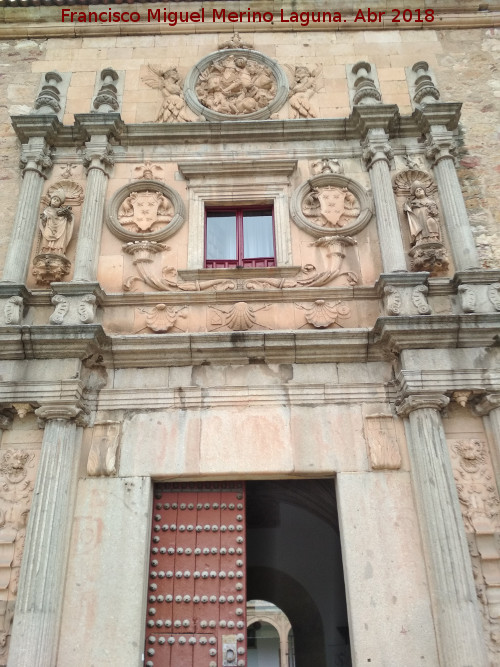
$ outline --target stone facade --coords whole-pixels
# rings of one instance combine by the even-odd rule
[[[0,332],[2,338],[0,484],[0,665],[34,666],[161,664],[163,651],[183,651],[185,667],[246,665],[244,620],[233,633],[222,615],[232,601],[219,598],[220,635],[166,628],[191,626],[186,616],[160,619],[157,564],[168,525],[161,525],[156,484],[248,483],[248,574],[241,557],[241,577],[259,600],[268,581],[270,602],[281,603],[296,635],[298,619],[293,596],[316,613],[325,633],[314,647],[297,634],[296,664],[411,665],[496,665],[499,653],[500,309],[499,178],[493,120],[499,112],[497,13],[475,12],[465,2],[460,14],[442,13],[440,26],[357,25],[347,9],[345,30],[325,25],[255,24],[238,34],[231,23],[161,26],[143,21],[121,35],[116,27],[61,23],[61,7],[0,7],[3,62],[0,151],[3,161]],[[209,253],[207,213],[234,213],[238,258]],[[251,253],[252,237],[244,216],[255,211],[272,220],[272,250]],[[310,539],[323,555],[293,545],[286,525],[333,535],[328,545],[312,531]],[[342,560],[346,603],[343,610],[328,604],[322,588],[342,586]],[[278,573],[264,537],[270,528],[284,564]],[[322,587],[319,578],[326,553],[339,578]],[[299,486],[282,487],[287,480],[315,481],[315,499]],[[204,578],[195,567],[175,573],[177,579]],[[40,15],[47,38],[27,28]],[[280,13],[282,6],[262,0],[260,9]],[[293,580],[302,593],[278,596]],[[185,533],[223,530],[200,524]],[[175,3],[175,11],[194,11],[192,3]],[[196,585],[176,603],[192,603]],[[224,3],[207,3],[207,11],[222,11]],[[115,642],[117,623],[128,631]],[[132,5],[145,17],[149,5]]]

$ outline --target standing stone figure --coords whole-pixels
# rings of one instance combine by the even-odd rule
[[[424,186],[420,181],[416,180],[412,182],[410,189],[411,196],[405,202],[403,209],[406,213],[410,230],[412,247],[424,243],[440,242],[439,215],[437,204],[434,200],[428,197]]]
[[[72,236],[74,224],[74,217],[70,206],[63,206],[66,197],[63,189],[59,189],[52,192],[50,200],[50,205],[46,207],[40,216],[40,221],[39,225],[43,239],[40,252],[64,255]]]

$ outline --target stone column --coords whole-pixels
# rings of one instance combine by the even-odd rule
[[[90,140],[86,144],[84,163],[88,170],[87,175],[87,182],[77,243],[73,282],[96,282],[97,274],[97,264],[101,239],[105,200],[108,179],[110,171],[114,163],[112,147],[109,142],[110,136],[119,134],[119,126],[121,122],[119,114],[109,113],[97,114],[75,114],[76,123],[90,135]]]
[[[490,427],[486,429],[491,432],[491,455],[497,483],[497,487],[500,493],[500,393],[492,393],[484,396],[479,403],[475,406],[474,411],[477,415],[488,418]]]
[[[427,156],[433,166],[433,170],[438,188],[441,206],[455,265],[456,271],[465,271],[479,267],[479,260],[477,250],[468,217],[452,154],[454,143],[452,135],[443,125],[431,125],[427,141]]]
[[[439,411],[449,403],[449,397],[438,395],[410,396],[404,399],[397,408],[398,414],[409,419],[408,442],[412,480],[424,549],[441,667],[487,667],[488,663],[471,564],[459,502],[444,432]]]
[[[44,405],[36,410],[37,416],[46,421],[41,451],[41,457],[30,511],[18,590],[8,663],[12,667],[51,667],[55,665],[61,619],[61,613],[70,539],[80,451],[80,439],[74,418],[82,411],[77,406],[57,405]]]
[[[378,233],[384,273],[406,272],[407,268],[398,215],[390,173],[390,161],[392,157],[392,152],[386,132],[382,128],[369,129],[364,146],[363,158],[366,162],[370,177],[375,206]]]
[[[44,137],[30,137],[28,143],[24,145],[20,163],[24,165],[23,176],[18,205],[3,272],[3,281],[18,284],[25,282],[32,248],[37,228],[40,201],[46,172],[52,165],[49,149]]]

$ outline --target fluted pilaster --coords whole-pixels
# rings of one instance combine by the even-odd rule
[[[455,265],[456,271],[465,271],[479,267],[479,258],[458,178],[452,153],[454,146],[451,133],[436,127],[429,133],[427,155],[433,163],[433,169],[439,192],[441,206]]]
[[[80,409],[74,406],[47,405],[36,410],[37,416],[46,420],[39,467],[31,507],[22,562],[8,664],[12,667],[53,667],[56,663],[56,657],[74,504],[80,448],[74,418],[80,413]]]
[[[3,275],[3,281],[15,283],[23,283],[26,278],[32,247],[37,228],[40,201],[46,172],[52,164],[48,147],[44,139],[37,137],[32,137],[24,148],[21,161],[24,166],[23,179],[19,195],[19,200],[4,268]]]
[[[425,551],[427,570],[436,628],[437,641],[441,667],[486,667],[488,663],[469,554],[459,502],[440,413],[450,400],[445,395],[407,396],[398,407],[398,414],[409,419],[408,447],[411,464],[412,480],[419,518],[420,528]]]
[[[384,273],[407,271],[406,260],[402,240],[398,214],[391,179],[389,162],[392,156],[391,148],[388,142],[388,136],[383,129],[370,129],[365,143],[363,156],[369,171],[375,205],[377,226]]]

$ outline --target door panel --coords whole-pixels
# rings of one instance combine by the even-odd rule
[[[243,482],[163,483],[155,486],[150,558],[145,657],[146,667],[246,667],[245,491]]]

